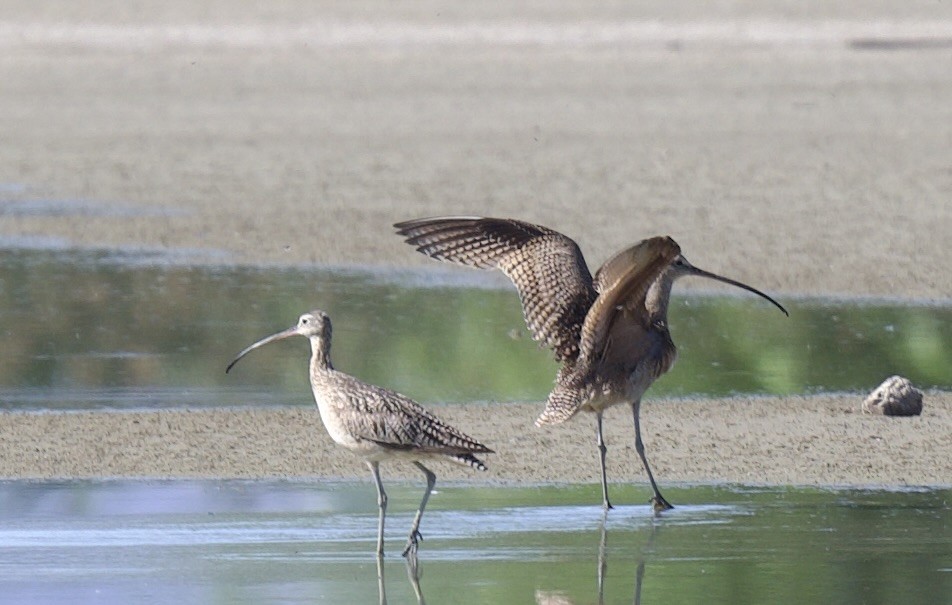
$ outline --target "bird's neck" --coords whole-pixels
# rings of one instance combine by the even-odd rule
[[[311,338],[311,345],[312,352],[311,363],[312,370],[326,371],[333,369],[330,357],[330,340],[326,338]]]
[[[667,326],[667,314],[670,297],[675,277],[672,271],[666,269],[650,286],[646,295],[645,304],[649,325]]]

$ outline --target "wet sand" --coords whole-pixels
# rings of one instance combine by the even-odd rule
[[[858,396],[771,397],[712,400],[667,400],[647,402],[642,412],[646,446],[656,477],[662,485],[683,482],[856,486],[952,486],[952,393],[926,393],[926,409],[921,417],[893,418],[860,414]],[[333,444],[322,425],[315,406],[271,409],[82,413],[0,414],[0,476],[36,479],[105,477],[166,478],[369,478],[369,472],[357,458]],[[535,404],[499,404],[433,406],[435,413],[491,446],[497,453],[483,457],[491,470],[483,474],[449,462],[432,465],[442,480],[511,484],[598,481],[593,416],[584,414],[563,425],[539,430],[531,424],[541,408]],[[625,407],[607,412],[605,429],[610,475],[613,481],[645,482],[646,478],[634,449],[630,413]],[[417,480],[420,472],[404,461],[384,464],[386,477]]]
[[[450,7],[426,0],[407,6],[370,2],[190,3],[178,0],[164,4],[11,2],[0,19],[0,241],[4,246],[115,247],[168,251],[178,263],[435,266],[390,235],[392,222],[418,216],[456,213],[519,217],[549,225],[577,238],[592,265],[643,236],[670,233],[696,265],[746,281],[777,296],[879,297],[949,302],[952,284],[948,242],[952,227],[952,79],[952,6],[933,3],[808,3],[772,8],[751,1],[710,6],[689,2],[617,3],[592,10],[566,3],[488,3]],[[858,415],[862,395],[651,403],[644,412],[649,452],[661,481],[731,481],[786,484],[951,484],[949,393],[929,394],[921,419],[882,419]],[[0,477],[361,476],[366,470],[330,447],[313,410],[58,414],[0,414]],[[500,451],[479,481],[596,481],[591,421],[582,419],[548,432],[530,427],[538,406],[496,405],[489,421],[479,405],[439,410]],[[611,430],[613,477],[639,478],[626,412],[618,409]],[[712,284],[688,280],[678,290],[713,289]],[[445,476],[470,477],[449,467]]]

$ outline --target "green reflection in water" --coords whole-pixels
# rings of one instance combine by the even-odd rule
[[[952,552],[949,548],[952,490],[891,491],[692,486],[670,489],[680,506],[656,519],[646,504],[624,504],[610,512],[603,527],[601,508],[591,503],[599,486],[555,486],[508,488],[446,485],[434,493],[421,528],[425,537],[420,553],[422,593],[430,603],[721,603],[728,604],[875,603],[946,604],[952,594]],[[4,557],[4,593],[11,602],[57,602],[100,589],[106,602],[180,602],[279,603],[293,602],[366,603],[378,601],[374,547],[376,516],[373,485],[259,481],[77,482],[0,482],[0,552]],[[390,604],[417,602],[396,547],[401,547],[419,497],[420,484],[390,484],[385,587]],[[644,486],[619,486],[616,503],[644,500]]]
[[[684,517],[669,516],[658,521],[641,516],[616,519],[609,518],[605,540],[604,602],[632,602],[633,593],[645,603],[776,603],[833,602],[839,603],[904,602],[929,603],[952,594],[952,578],[949,574],[952,554],[948,547],[950,514],[950,491],[906,492],[835,491],[816,489],[750,489],[701,486],[671,490],[681,502],[690,503]],[[595,567],[576,561],[574,566],[564,565],[557,556],[554,562],[540,565],[536,576],[526,579],[513,569],[507,592],[537,590],[578,603],[596,602]],[[588,548],[595,559],[595,531],[563,535],[561,541],[542,548],[570,552]],[[638,501],[639,494],[618,490],[624,502]],[[551,488],[552,501],[559,501],[560,489]],[[532,536],[520,541],[532,545]]]
[[[421,269],[387,274],[372,271],[319,269],[198,268],[149,264],[141,258],[89,253],[6,251],[0,264],[0,332],[4,339],[4,364],[0,365],[0,405],[19,408],[145,407],[311,403],[306,381],[307,346],[302,340],[273,345],[249,355],[229,377],[222,372],[234,354],[256,339],[293,324],[301,312],[319,307],[331,313],[335,328],[333,355],[337,367],[371,382],[394,388],[424,402],[544,400],[557,369],[548,351],[540,349],[527,335],[514,289],[494,287],[489,273]],[[670,313],[672,332],[681,354],[675,368],[655,384],[648,396],[728,395],[738,393],[783,394],[836,390],[869,390],[890,374],[901,373],[921,387],[952,387],[952,308],[942,307],[783,301],[791,311],[790,319],[756,298],[675,297]]]

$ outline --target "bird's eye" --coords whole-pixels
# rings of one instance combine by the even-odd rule
[[[309,323],[309,319],[307,318],[301,318],[300,323],[302,325],[306,325]]]

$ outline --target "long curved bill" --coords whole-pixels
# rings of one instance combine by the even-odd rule
[[[765,299],[770,302],[783,312],[786,316],[790,317],[788,311],[778,302],[766,294],[750,286],[738,281],[728,278],[703,270],[691,265],[690,270],[691,274],[712,279],[735,286],[755,294]]]
[[[227,367],[225,371],[227,374],[237,362],[251,351],[267,344],[293,336],[298,335],[298,326],[292,326],[292,327],[264,338],[254,343],[241,351]]]

